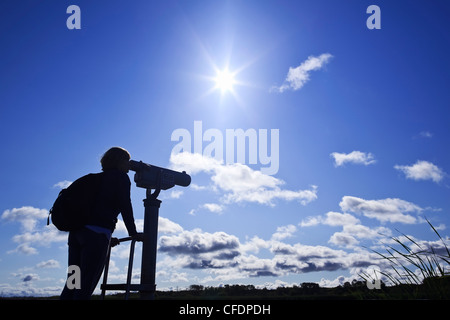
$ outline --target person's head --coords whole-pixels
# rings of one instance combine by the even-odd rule
[[[129,169],[129,161],[131,157],[128,151],[123,148],[119,147],[113,147],[106,151],[100,160],[103,171],[110,169],[117,169],[127,173]]]

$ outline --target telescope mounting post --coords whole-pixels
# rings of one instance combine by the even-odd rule
[[[140,283],[143,288],[150,288],[150,290],[140,290],[140,298],[143,300],[155,300],[156,283],[155,279],[156,275],[157,241],[159,212],[161,201],[157,198],[161,190],[160,186],[161,174],[158,174],[158,185],[152,194],[151,189],[146,189],[146,199],[143,200],[145,209],[144,216],[144,237],[142,251],[141,274]]]

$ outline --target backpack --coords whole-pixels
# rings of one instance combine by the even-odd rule
[[[48,226],[50,222],[50,214],[52,222],[59,231],[72,231],[80,228],[87,224],[100,190],[101,177],[101,173],[93,174],[91,173],[76,180],[68,187],[62,190],[61,191],[58,196],[49,212],[49,215],[47,221]]]

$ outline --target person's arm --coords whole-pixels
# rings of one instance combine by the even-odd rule
[[[132,205],[130,195],[131,183],[129,178],[127,174],[123,173],[120,177],[119,190],[118,198],[120,211],[124,222],[126,227],[128,231],[129,236],[135,236],[137,233],[133,213]]]

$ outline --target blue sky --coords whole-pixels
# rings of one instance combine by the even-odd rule
[[[89,172],[100,171],[99,158],[109,147],[119,145],[129,150],[133,159],[186,171],[192,175],[192,186],[161,192],[160,224],[157,281],[158,289],[181,288],[194,284],[211,285],[239,283],[271,287],[312,281],[333,287],[355,278],[370,265],[381,264],[368,248],[381,250],[399,230],[424,244],[440,245],[425,221],[426,216],[448,241],[450,155],[448,151],[450,93],[448,89],[450,41],[448,21],[450,6],[446,1],[132,1],[7,1],[0,3],[0,137],[2,145],[0,211],[0,295],[58,295],[64,283],[67,256],[66,235],[45,224],[47,214],[64,181],[72,181]],[[179,140],[170,139],[177,128],[190,133],[194,145],[196,121],[201,122],[202,130],[222,134],[224,161],[226,156],[226,131],[239,129],[255,132],[279,130],[278,171],[264,174],[260,160],[250,164],[248,148],[245,161],[228,163],[192,151],[170,155]],[[115,249],[110,278],[121,282],[126,274],[126,244]],[[66,8],[73,3],[81,8],[81,30],[68,30]],[[132,199],[138,226],[142,228],[144,190],[132,186]],[[366,8],[373,3],[381,8],[381,29],[368,30]],[[228,69],[234,76],[233,88],[225,92],[216,87],[217,71]],[[119,223],[116,236],[126,236],[124,226]],[[140,261],[137,257],[134,273],[138,282]],[[269,151],[276,141],[269,140],[266,146]],[[202,151],[211,143],[204,140]]]

